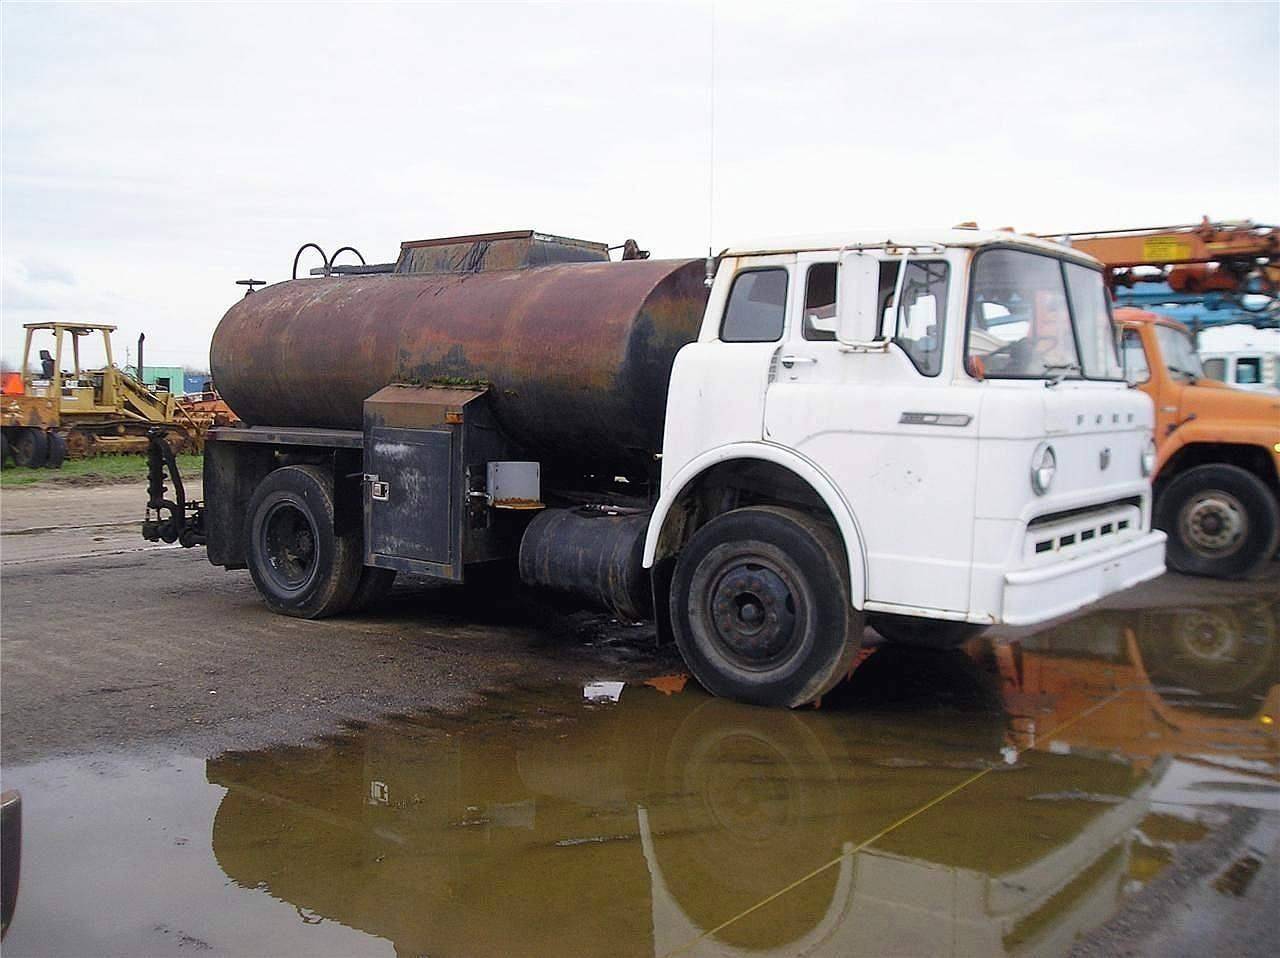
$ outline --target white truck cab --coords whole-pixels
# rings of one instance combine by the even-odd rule
[[[658,500],[645,542],[645,567],[675,561],[670,611],[681,650],[704,685],[738,697],[765,674],[782,644],[760,630],[796,627],[770,610],[805,591],[761,548],[687,550],[690,529],[706,529],[707,516],[794,497],[798,509],[821,516],[837,532],[853,629],[863,613],[886,638],[935,645],[953,644],[992,624],[1026,625],[1058,616],[1162,573],[1165,535],[1152,529],[1150,475],[1155,463],[1152,403],[1123,380],[1100,263],[1061,245],[1008,232],[945,231],[863,232],[732,245],[721,254],[699,339],[678,352],[671,378]],[[717,689],[715,671],[737,673],[733,683]]]

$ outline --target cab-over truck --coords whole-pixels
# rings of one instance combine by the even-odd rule
[[[1030,624],[1066,613],[1163,572],[1165,536],[1152,528],[1150,474],[1155,464],[1151,400],[1125,383],[1099,263],[1064,246],[1024,236],[962,229],[811,236],[738,244],[707,260],[648,260],[630,243],[622,261],[610,261],[606,246],[526,231],[405,243],[396,263],[340,268],[248,293],[221,320],[210,351],[213,374],[244,427],[211,430],[206,447],[203,502],[187,502],[164,441],[154,440],[147,537],[205,545],[212,564],[249,570],[269,609],[314,618],[357,609],[386,589],[397,571],[461,582],[485,563],[515,562],[524,583],[569,594],[631,620],[653,617],[709,691],[754,703],[795,706],[817,699],[849,671],[868,621],[888,640],[948,646],[996,623]]]

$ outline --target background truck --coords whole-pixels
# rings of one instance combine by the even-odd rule
[[[1280,396],[1280,333],[1276,333],[1277,339],[1270,343],[1260,342],[1246,342],[1234,348],[1205,349],[1202,342],[1199,352],[1206,377],[1225,383],[1238,389]]]
[[[1179,572],[1233,579],[1265,573],[1280,544],[1280,396],[1238,390],[1206,376],[1189,329],[1167,317],[1139,309],[1117,309],[1127,374],[1155,403],[1158,456],[1154,481],[1155,525],[1169,534],[1168,563]]]
[[[773,240],[733,247],[714,260],[650,260],[632,242],[616,263],[604,245],[525,231],[405,243],[396,263],[339,267],[246,294],[224,317],[212,338],[211,369],[224,398],[246,426],[211,430],[206,447],[202,502],[187,501],[168,444],[154,436],[146,537],[206,546],[212,564],[249,570],[269,609],[316,618],[361,607],[404,571],[459,583],[486,563],[515,562],[523,582],[593,603],[631,621],[652,616],[712,693],[764,704],[795,706],[820,697],[850,670],[867,620],[892,641],[953,644],[992,624],[1041,622],[1162,572],[1164,534],[1151,530],[1149,474],[1155,463],[1150,400],[1124,383],[1100,266],[1061,245],[1006,233],[942,230],[912,234],[863,233]]]
[[[1116,302],[1126,308],[1118,310],[1130,376],[1155,402],[1159,467],[1155,480],[1155,525],[1169,534],[1168,563],[1179,572],[1227,578],[1265,574],[1280,534],[1277,502],[1280,497],[1280,400],[1264,391],[1272,370],[1261,352],[1255,354],[1252,379],[1260,385],[1257,397],[1221,387],[1213,380],[1226,378],[1227,356],[1219,357],[1220,369],[1210,369],[1197,354],[1197,338],[1204,329],[1225,337],[1225,328],[1280,330],[1280,228],[1250,221],[1214,222],[1206,217],[1198,224],[1060,234],[1055,238],[1095,257],[1107,267],[1108,282]]]

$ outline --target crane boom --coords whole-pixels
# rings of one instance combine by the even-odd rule
[[[1093,255],[1108,267],[1110,287],[1118,305],[1160,310],[1194,328],[1244,323],[1259,328],[1280,327],[1280,228],[1248,221],[1211,221],[1206,217],[1198,224],[1052,234],[1045,236]]]

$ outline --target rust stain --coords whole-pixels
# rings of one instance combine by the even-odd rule
[[[688,674],[679,673],[671,675],[661,676],[646,680],[643,684],[657,690],[665,695],[670,695],[682,692],[685,688],[689,678]]]
[[[660,445],[670,371],[676,350],[696,338],[706,300],[701,260],[590,262],[471,273],[382,274],[308,279],[275,284],[235,303],[215,331],[211,351],[212,374],[229,406],[250,425],[360,428],[363,400],[390,382],[487,382],[494,414],[507,433],[538,452],[561,458],[576,456],[585,462],[645,468]]]

